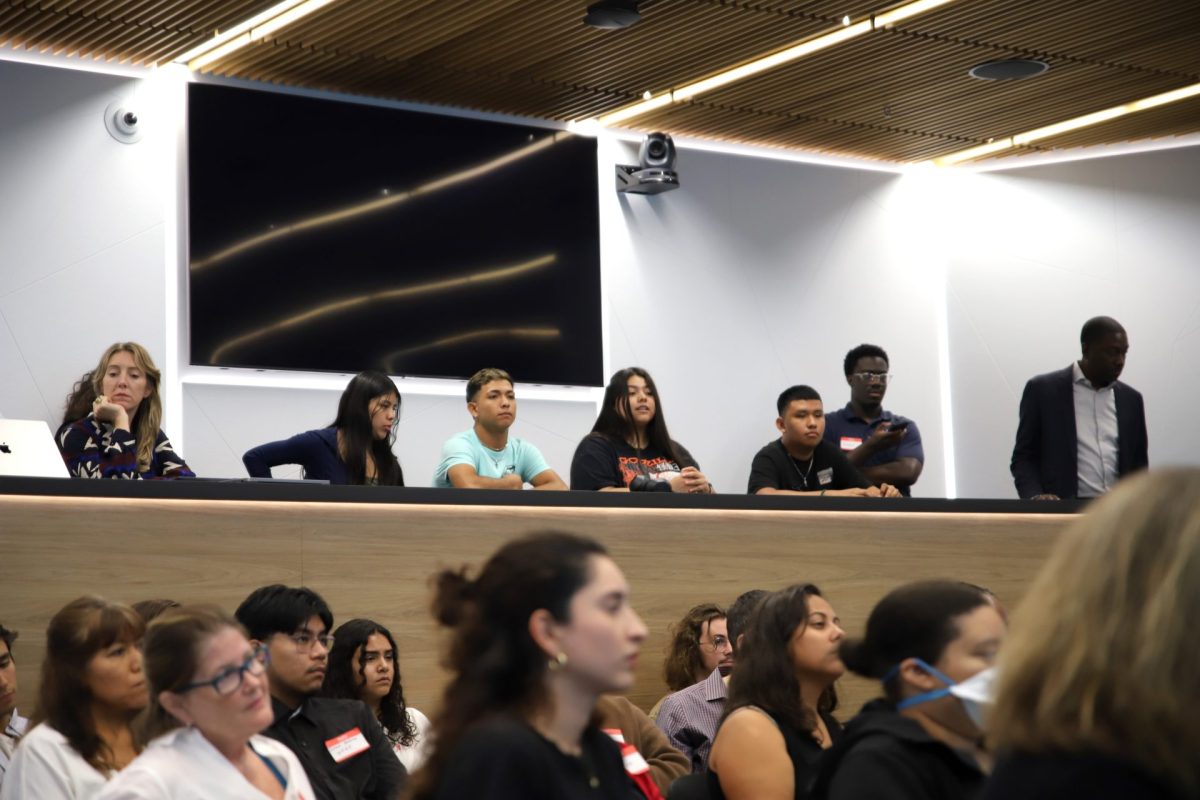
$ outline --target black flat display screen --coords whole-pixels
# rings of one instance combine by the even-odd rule
[[[595,140],[555,130],[209,84],[191,84],[188,93],[189,305],[191,364],[351,373],[373,368],[395,375],[466,378],[481,367],[501,367],[521,382],[593,386],[602,385],[599,221]]]

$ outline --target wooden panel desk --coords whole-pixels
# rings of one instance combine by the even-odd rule
[[[0,479],[0,621],[22,633],[15,647],[23,713],[32,712],[45,628],[56,609],[85,592],[129,602],[166,596],[183,602],[214,602],[231,611],[254,587],[276,582],[309,586],[325,596],[339,623],[360,615],[377,619],[394,631],[405,692],[411,705],[429,712],[435,707],[444,678],[437,661],[441,640],[429,613],[429,579],[440,567],[477,566],[506,539],[533,530],[556,528],[594,536],[609,548],[633,587],[633,602],[650,629],[630,698],[647,710],[666,691],[660,673],[668,626],[696,602],[713,601],[725,606],[747,588],[775,589],[800,580],[819,584],[851,634],[861,633],[869,610],[886,591],[906,581],[943,576],[988,586],[1007,604],[1014,606],[1072,513],[1039,513],[1052,507],[1018,502],[588,495],[217,483],[116,485],[119,482]],[[842,715],[850,715],[876,688],[857,680],[843,679]],[[1053,504],[1056,512],[1071,512],[1077,507]],[[469,504],[450,503],[467,495]]]

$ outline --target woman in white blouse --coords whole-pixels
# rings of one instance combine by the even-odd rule
[[[406,705],[398,663],[399,653],[391,632],[381,624],[368,619],[353,619],[339,626],[334,633],[334,644],[329,654],[328,668],[321,694],[329,697],[361,700],[374,712],[389,739],[398,758],[410,774],[422,766],[427,754],[429,720],[422,712]]]
[[[217,608],[193,606],[170,610],[150,624],[145,639],[145,664],[151,687],[146,750],[107,785],[97,800],[199,800],[204,797],[231,800],[314,800],[315,795],[296,756],[282,744],[257,734],[272,723],[273,715],[266,671],[269,655],[264,645],[251,646],[238,622]]]
[[[147,704],[147,685],[139,646],[145,624],[130,607],[87,595],[69,603],[52,618],[47,630],[46,650],[33,725],[16,748],[0,789],[1,800],[92,800],[116,771],[132,761],[140,748],[130,722]]]

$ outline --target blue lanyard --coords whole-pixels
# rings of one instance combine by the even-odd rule
[[[260,753],[248,742],[247,745],[252,752],[256,754],[263,763],[272,773],[284,789],[287,790],[287,781],[285,777],[274,764],[274,763]]]

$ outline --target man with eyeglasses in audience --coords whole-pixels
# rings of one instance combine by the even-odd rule
[[[768,593],[764,590],[756,589],[741,594],[727,610],[725,618],[727,641],[733,645],[732,662],[726,671],[719,666],[704,680],[664,698],[655,721],[673,746],[689,758],[692,773],[704,773],[707,769],[708,757],[726,701],[730,676],[736,667],[737,646],[751,621],[752,614],[759,601]]]
[[[924,455],[919,429],[914,421],[882,408],[882,403],[891,379],[888,355],[880,346],[862,343],[848,352],[844,360],[844,372],[851,394],[849,403],[843,408],[826,414],[825,439],[841,449],[853,465],[876,486],[886,484],[896,487],[902,495],[909,496],[923,469]]]
[[[273,585],[254,590],[238,608],[235,616],[248,633],[252,644],[265,643],[269,653],[268,677],[275,722],[262,733],[287,745],[298,757],[319,800],[392,800],[400,795],[407,776],[377,720],[361,701],[316,697],[326,674],[333,622],[332,613],[323,599],[310,589]]]
[[[14,748],[27,729],[28,720],[17,713],[16,706],[17,678],[12,652],[12,645],[18,634],[0,624],[0,784],[2,784]]]

